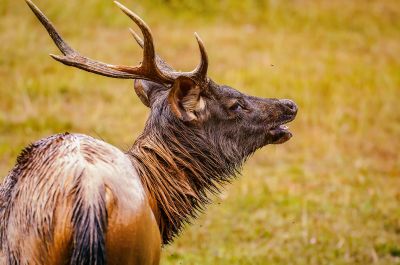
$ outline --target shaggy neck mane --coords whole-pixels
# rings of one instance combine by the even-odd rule
[[[205,205],[210,202],[208,195],[218,193],[221,185],[236,175],[243,159],[219,146],[214,146],[198,131],[176,124],[172,126],[167,124],[160,130],[146,130],[137,140],[130,151],[128,152],[146,190],[153,211],[157,219],[164,244],[170,243],[182,228],[185,223],[196,217],[198,212],[203,210]]]

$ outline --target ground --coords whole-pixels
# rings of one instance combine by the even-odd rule
[[[322,1],[255,1],[178,1],[170,0],[138,1],[124,0],[125,4],[142,16],[152,28],[157,51],[178,69],[189,70],[198,63],[197,47],[193,35],[194,30],[203,38],[210,57],[210,76],[219,83],[224,83],[250,94],[265,97],[290,98],[299,104],[298,118],[290,125],[294,137],[283,145],[269,146],[257,152],[247,163],[240,178],[229,185],[200,218],[187,227],[179,238],[164,250],[162,264],[380,264],[400,264],[400,82],[400,6],[398,1]],[[22,148],[34,140],[65,131],[83,133],[102,139],[126,150],[142,130],[148,111],[134,94],[132,81],[108,79],[64,66],[51,59],[47,54],[59,52],[23,1],[3,0],[0,4],[0,176],[5,176]],[[125,28],[135,26],[111,1],[52,1],[36,0],[36,4],[52,19],[71,44],[84,54],[100,60],[116,64],[135,64],[140,61],[141,52]]]

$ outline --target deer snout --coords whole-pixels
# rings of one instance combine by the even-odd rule
[[[298,108],[295,102],[291,100],[287,99],[280,99],[279,101],[284,107],[284,109],[287,115],[293,115],[293,116],[297,114]]]

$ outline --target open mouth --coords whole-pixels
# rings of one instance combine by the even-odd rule
[[[283,143],[287,141],[292,137],[292,133],[289,131],[289,127],[285,125],[280,125],[278,126],[273,128],[269,130],[268,134],[270,139],[270,143],[273,144],[279,144]]]
[[[289,127],[286,125],[285,124],[293,120],[295,116],[294,114],[293,117],[288,118],[290,119],[287,119],[276,126],[271,128],[268,132],[268,136],[270,144],[279,144],[283,143],[287,141],[292,137],[292,133],[289,131]]]

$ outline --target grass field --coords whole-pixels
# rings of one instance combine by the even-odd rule
[[[400,264],[400,5],[397,0],[379,1],[301,1],[210,1],[141,1],[124,0],[125,4],[142,16],[152,27],[158,52],[178,69],[189,70],[197,64],[198,58],[193,32],[197,31],[205,42],[211,62],[209,73],[216,82],[228,84],[247,93],[264,97],[292,98],[300,107],[297,119],[290,125],[295,136],[286,144],[267,147],[257,152],[244,167],[243,175],[224,191],[198,220],[194,221],[175,242],[164,249],[162,264],[383,264]],[[6,176],[21,148],[33,141],[49,135],[66,131],[84,133],[102,139],[126,150],[141,131],[148,111],[135,96],[131,81],[109,79],[66,67],[52,60],[47,53],[58,53],[52,42],[23,1],[1,0],[0,9],[0,176]],[[109,1],[52,1],[36,0],[37,5],[49,16],[74,47],[90,57],[115,64],[135,64],[141,59],[141,51],[130,37],[126,28],[134,25]]]

